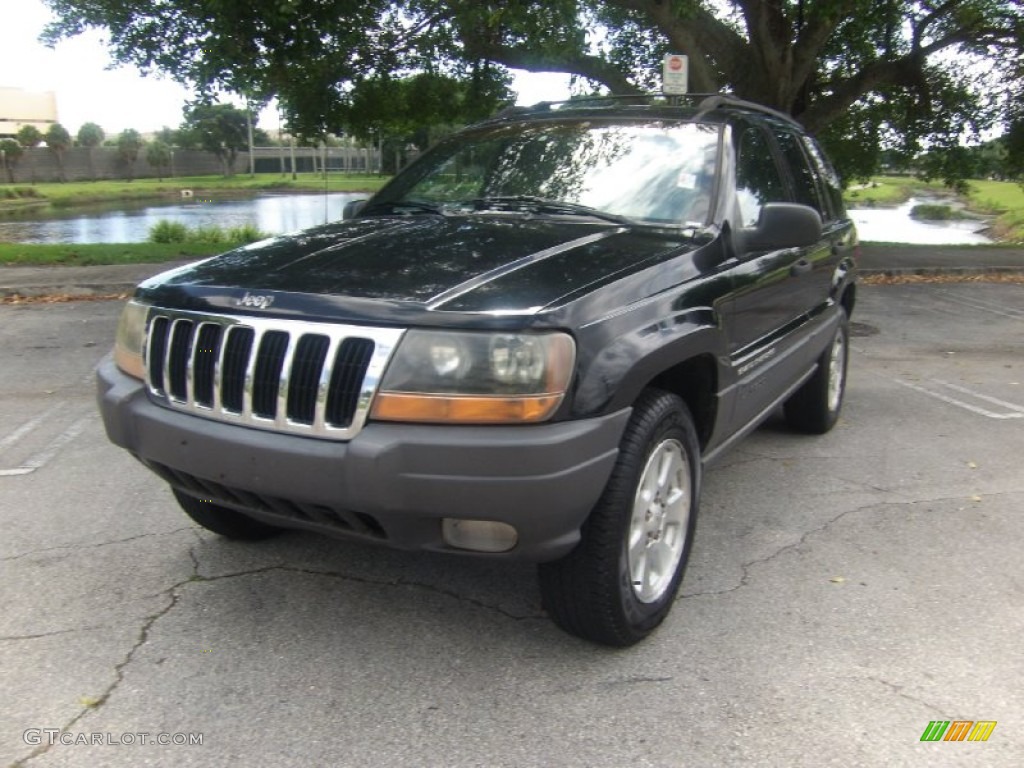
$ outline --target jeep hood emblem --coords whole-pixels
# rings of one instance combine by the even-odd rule
[[[274,297],[270,295],[259,295],[246,292],[243,297],[235,299],[235,306],[240,307],[253,307],[261,309],[266,309],[270,307],[274,301]]]

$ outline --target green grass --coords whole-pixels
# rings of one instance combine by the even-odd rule
[[[322,192],[325,187],[324,179],[315,173],[299,174],[297,180],[275,173],[270,174],[242,175],[227,178],[220,176],[201,176],[166,178],[161,181],[155,179],[86,181],[62,183],[14,184],[0,184],[0,212],[24,209],[25,205],[46,203],[55,208],[66,208],[94,203],[156,199],[165,198],[178,200],[182,189],[191,189],[196,197],[221,197],[244,196],[270,190],[302,192]],[[388,177],[354,174],[329,174],[326,187],[329,192],[374,192],[388,181]]]
[[[83,266],[117,264],[154,263],[184,259],[194,259],[225,252],[241,243],[141,243],[119,244],[32,244],[0,243],[0,265],[48,265]]]
[[[996,216],[992,226],[993,237],[1005,243],[1024,243],[1024,185],[1014,182],[980,180],[969,182],[970,189],[968,201],[969,210]]]

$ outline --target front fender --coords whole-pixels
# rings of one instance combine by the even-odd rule
[[[704,355],[719,360],[721,337],[712,309],[700,307],[630,331],[611,341],[582,366],[575,393],[572,414],[575,418],[614,411],[631,405],[652,380],[683,362]]]

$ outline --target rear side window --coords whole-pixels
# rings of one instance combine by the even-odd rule
[[[824,205],[819,193],[819,187],[815,173],[811,168],[796,136],[789,132],[777,130],[775,135],[790,170],[793,179],[795,202],[812,207],[819,212],[823,219],[827,220],[831,218],[829,208]]]
[[[802,142],[824,183],[825,191],[828,196],[833,211],[836,217],[842,216],[845,210],[842,195],[842,185],[838,175],[816,142],[810,136],[802,136]]]
[[[748,127],[742,133],[738,144],[737,163],[737,202],[741,220],[739,224],[742,228],[756,225],[762,207],[768,202],[783,202],[787,200],[784,185],[767,138],[761,130],[753,127]]]

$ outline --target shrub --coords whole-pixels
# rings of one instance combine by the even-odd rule
[[[265,239],[270,236],[269,233],[263,232],[254,225],[250,224],[233,227],[228,229],[226,235],[226,240],[235,243],[250,243]]]
[[[162,220],[149,229],[149,242],[160,243],[181,243],[230,244],[249,243],[264,239],[269,236],[250,223],[225,229],[215,225],[201,226],[191,229],[182,223]]]
[[[942,221],[949,220],[955,220],[969,218],[960,211],[954,209],[947,205],[921,204],[913,207],[910,213],[911,218],[922,220]]]
[[[188,240],[189,233],[188,229],[183,223],[161,220],[150,229],[148,240],[155,243],[182,243]]]
[[[222,243],[228,240],[223,229],[215,225],[210,225],[196,227],[188,232],[188,242],[215,243]]]

